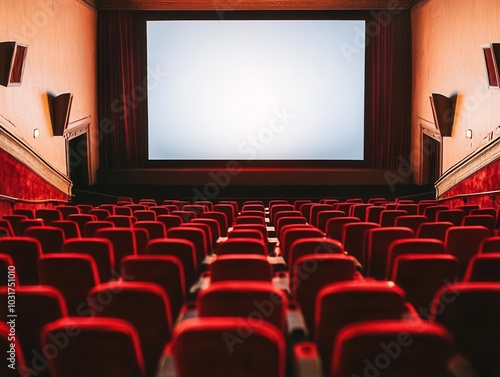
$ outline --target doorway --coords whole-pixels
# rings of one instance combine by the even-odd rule
[[[74,188],[84,188],[90,185],[90,152],[88,124],[86,124],[76,128],[72,128],[65,134],[66,140],[67,171]]]

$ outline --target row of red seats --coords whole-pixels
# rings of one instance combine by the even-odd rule
[[[321,260],[321,262],[330,261],[330,259],[333,263],[334,259],[340,266],[340,263],[344,263],[349,262],[343,266],[345,267],[339,267],[338,273],[332,274],[332,268],[334,268],[335,264],[328,265],[325,263],[321,263],[320,265],[325,267],[324,273],[317,273],[318,276],[324,275],[328,275],[328,273],[337,277],[342,276],[340,275],[345,274],[349,275],[349,271],[352,271],[353,277],[356,276],[355,271],[355,262],[353,259],[342,254],[342,250],[341,249],[342,245],[338,243],[334,243],[334,241],[329,241],[328,247],[331,248],[333,244],[337,248],[336,251],[338,251],[337,255],[324,255],[324,258],[317,255],[315,255],[315,249],[320,242],[325,244],[327,239],[324,238],[324,234],[320,232],[322,236],[317,238],[321,238],[321,241],[318,241],[318,239],[313,239],[312,244],[314,248],[310,250],[314,252],[309,257],[310,257],[309,263],[313,262],[317,262]],[[260,261],[261,262],[267,261],[267,271],[269,271],[269,263],[266,258],[261,254],[266,254],[266,250],[259,247],[258,252],[262,256],[258,257],[254,255],[252,258],[248,256],[243,257],[246,260],[243,262],[242,261],[242,256],[240,256],[239,260],[233,255],[228,255],[224,257],[219,257],[215,259],[214,263],[210,265],[210,274],[214,277],[215,275],[215,281],[210,286],[207,290],[200,293],[200,299],[207,300],[206,297],[215,297],[211,296],[215,291],[215,296],[220,298],[221,290],[227,290],[229,284],[229,288],[232,288],[230,283],[226,283],[221,286],[219,284],[219,288],[217,288],[217,281],[224,281],[224,277],[220,274],[221,268],[221,264],[227,263],[229,261],[236,261],[237,263],[247,263],[248,260]],[[224,310],[221,311],[220,308],[225,306],[217,302],[217,300],[207,307],[213,309],[206,311],[206,304],[203,308],[202,313],[202,317],[203,317],[203,313],[209,316],[214,316],[218,317],[225,312],[227,314],[228,312]],[[229,289],[233,294],[232,298],[226,297],[226,305],[228,308],[232,308],[238,297],[240,297],[241,291],[248,287],[249,283],[244,283],[239,286],[234,290]],[[188,329],[184,331],[191,331],[196,328],[195,334],[192,336],[201,335],[200,330],[203,330],[204,326],[208,325],[210,321],[205,318],[199,318],[201,319],[196,322],[191,324],[195,327],[191,328],[184,321],[183,323]],[[310,356],[314,354],[314,344],[310,345],[303,346],[296,348],[296,354],[307,354],[308,349],[311,353],[308,355]],[[233,275],[226,278],[232,279],[240,277],[235,271],[238,270],[234,266],[234,262],[232,265],[233,267],[229,269],[222,267],[222,272],[226,271],[226,273],[230,270]],[[213,325],[218,325],[215,327],[224,328],[224,324],[230,325],[228,324],[231,321],[214,319],[212,322]],[[241,317],[249,317],[249,312],[245,310],[249,308],[248,305],[246,309],[240,307],[240,308],[235,311],[238,311]],[[238,229],[238,225],[249,225],[247,224],[237,224],[235,227],[237,232],[248,234],[248,227],[243,227],[245,228]],[[303,272],[301,273],[310,271],[310,265],[305,264],[302,272],[299,267],[294,271],[297,273]],[[226,246],[224,246],[219,249],[219,247],[216,248],[218,254],[224,254],[223,249],[226,247],[228,247],[226,242],[218,246],[226,244]],[[168,358],[170,350],[175,350],[175,347],[168,348],[165,352],[165,357]],[[366,282],[359,284],[362,282],[358,281],[354,283],[349,283],[356,285],[354,286],[362,285],[366,288]],[[312,279],[312,274],[310,273],[304,281],[305,282],[309,281],[310,282],[315,279]],[[314,333],[314,319],[313,321],[313,325],[309,326],[311,333],[315,334]],[[143,257],[126,257],[132,260],[136,260],[137,261]],[[230,331],[231,325],[225,328],[226,333],[230,334],[232,330]],[[290,285],[294,287],[293,283],[299,281],[291,278]],[[339,280],[353,280],[349,276],[345,278],[339,278]],[[178,339],[175,335],[174,340],[171,344],[175,345]],[[399,326],[401,322],[397,321],[399,322],[391,324],[391,326]],[[247,265],[247,269],[243,268],[239,271],[247,271],[249,266],[248,263]],[[237,242],[235,243],[239,243],[238,249],[241,250],[242,243]],[[268,273],[262,278],[269,279],[269,273]],[[269,289],[273,285],[266,284],[266,289]],[[326,357],[330,357],[328,356],[332,354],[328,351],[326,351]],[[254,249],[247,251],[252,254],[256,250]],[[304,291],[305,296],[308,296],[307,294],[308,290],[306,288]],[[300,236],[296,242],[303,241]],[[229,369],[227,373],[224,374],[231,374],[230,371],[235,369]],[[157,243],[160,243],[165,240],[157,240]],[[232,367],[238,368],[238,363]],[[184,333],[182,329],[182,332],[179,328],[179,333]],[[291,242],[291,247],[293,247],[294,242]],[[152,258],[152,264],[156,263]],[[313,299],[313,307],[316,305]],[[334,339],[330,337],[330,343]],[[365,352],[365,356],[367,353],[366,349],[362,352]],[[219,371],[219,375],[225,375]],[[254,241],[255,246],[260,243],[259,242],[255,243]],[[232,240],[227,243],[236,242]],[[251,210],[259,211],[256,208]],[[298,284],[299,287],[304,285],[302,284]],[[305,243],[301,246],[305,248]],[[229,237],[232,239],[231,232]],[[228,252],[230,253],[230,248],[228,248]],[[311,291],[309,291],[309,296],[311,295]],[[260,217],[258,216],[249,216],[252,217]],[[148,270],[152,268],[152,267],[145,269]],[[315,271],[319,270],[319,266]],[[217,271],[219,271],[219,275],[217,275]],[[336,283],[337,287],[340,283]],[[298,297],[294,296],[293,298],[295,299]],[[211,311],[211,310],[215,310],[215,313]],[[260,330],[256,330],[256,332],[260,332]],[[211,359],[207,359],[206,362],[207,362]],[[130,274],[134,277],[136,275]],[[197,301],[199,306],[201,304]],[[227,343],[225,343],[226,347],[227,349]],[[281,362],[277,364],[282,365]],[[332,365],[332,372],[333,370],[333,363]],[[289,311],[290,307],[286,310]],[[57,254],[53,255],[57,257]],[[62,257],[64,255],[58,255]],[[346,267],[350,265],[352,267]],[[286,307],[289,305],[283,305]],[[238,316],[238,313],[234,314]],[[370,319],[369,317],[364,319]],[[235,331],[238,329],[232,329]],[[314,343],[318,345],[318,342]],[[202,362],[200,365],[204,365]],[[229,366],[232,363],[228,363]],[[246,302],[249,303],[248,299]],[[257,268],[255,266],[256,270],[257,272]],[[235,292],[238,293],[239,294],[235,294]],[[229,304],[232,303],[233,306]],[[238,345],[240,343],[235,343]],[[62,360],[58,358],[59,361]],[[327,370],[329,368],[324,368]],[[252,308],[255,310],[255,307]],[[123,261],[126,262],[127,260]],[[316,244],[313,243],[316,242]],[[337,246],[340,245],[340,249],[339,246]],[[246,216],[241,216],[244,217]],[[254,266],[256,265],[251,265]],[[272,272],[271,275],[272,277]],[[116,286],[115,289],[116,291]],[[329,317],[324,317],[327,318]],[[414,326],[416,325],[411,325]],[[262,326],[265,327],[267,326]],[[227,356],[226,359],[227,361]],[[213,372],[216,373],[218,372]],[[199,308],[198,309],[199,312]]]

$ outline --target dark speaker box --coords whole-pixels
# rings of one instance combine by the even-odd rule
[[[20,86],[22,82],[28,46],[16,43],[17,42],[0,42],[0,84],[7,87],[12,86]]]
[[[443,137],[450,137],[452,133],[455,111],[455,104],[453,99],[437,93],[432,93],[430,96],[430,100],[435,124],[438,129]]]
[[[69,118],[73,96],[71,93],[65,93],[55,97],[50,98],[51,106],[51,111],[53,132],[54,136],[62,136],[67,127],[69,122]]]
[[[488,86],[491,88],[500,88],[500,74],[499,70],[500,56],[500,43],[493,43],[488,45],[482,46],[485,63],[488,82]]]

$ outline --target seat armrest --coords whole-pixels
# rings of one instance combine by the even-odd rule
[[[309,337],[309,332],[303,316],[302,311],[299,304],[294,301],[290,301],[288,306],[287,313],[287,326],[288,334],[292,341],[303,341]]]
[[[317,347],[314,343],[310,342],[302,342],[295,345],[293,349],[293,361],[294,377],[322,377],[322,364],[321,359],[318,353]]]
[[[165,347],[162,355],[160,359],[158,364],[158,368],[155,374],[155,377],[176,377],[176,374],[174,360],[172,347],[173,347],[172,343],[168,343]]]
[[[181,322],[187,319],[193,318],[197,318],[198,316],[198,312],[195,301],[190,301],[183,304],[183,305],[175,322],[174,327],[178,325]]]

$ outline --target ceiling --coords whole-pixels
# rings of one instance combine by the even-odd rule
[[[417,3],[423,2],[420,0],[172,0],[168,1],[162,0],[81,0],[100,9],[141,10],[249,10],[363,10],[390,9],[395,11],[410,8]]]

